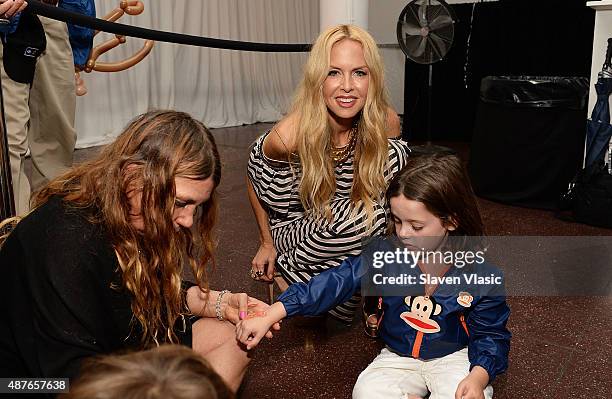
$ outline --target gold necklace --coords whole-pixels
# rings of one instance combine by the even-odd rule
[[[352,127],[349,131],[348,143],[346,145],[339,147],[335,147],[333,144],[331,145],[330,154],[335,163],[341,163],[347,160],[351,152],[352,152],[355,147],[357,135],[357,127]]]

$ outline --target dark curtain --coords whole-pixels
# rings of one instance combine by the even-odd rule
[[[432,141],[471,141],[481,79],[486,76],[520,75],[543,76],[590,76],[594,18],[594,10],[586,6],[585,0],[503,0],[496,2],[452,5],[457,18],[454,43],[446,58],[433,66]],[[405,70],[405,93],[403,137],[409,140],[421,140],[426,137],[427,115],[427,88],[428,66],[415,64],[407,59]],[[465,70],[467,41],[470,30],[470,18],[474,10],[471,40],[467,60],[467,76]]]

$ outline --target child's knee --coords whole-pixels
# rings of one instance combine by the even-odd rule
[[[366,369],[359,376],[357,380],[353,389],[352,396],[353,399],[371,399],[378,396],[376,394],[377,387],[380,387],[379,382],[377,382],[375,376],[368,372],[370,370]]]
[[[369,397],[368,392],[365,387],[363,383],[360,383],[360,380],[358,379],[353,389],[352,394],[352,399],[364,399]]]
[[[367,370],[366,368],[359,376],[353,388],[352,395],[352,399],[357,399],[368,398],[370,389],[367,388],[372,384],[368,382]]]

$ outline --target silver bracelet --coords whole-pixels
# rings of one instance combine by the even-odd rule
[[[221,290],[219,294],[216,301],[215,307],[215,311],[216,317],[219,321],[223,321],[224,320],[223,316],[221,312],[221,303],[223,295],[227,294],[228,293],[232,293],[228,290]]]

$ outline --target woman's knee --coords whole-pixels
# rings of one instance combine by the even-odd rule
[[[192,332],[192,349],[204,356],[209,352],[221,347],[235,348],[238,353],[241,349],[235,335],[235,326],[227,321],[220,321],[210,318],[204,318],[199,320],[193,325]]]
[[[221,362],[233,369],[239,371],[244,369],[250,361],[248,353],[242,345],[237,340],[235,334],[235,326],[228,322],[223,322],[213,319],[200,319],[193,327],[194,334],[192,344],[192,349],[211,362],[214,367],[218,367],[217,362]]]

